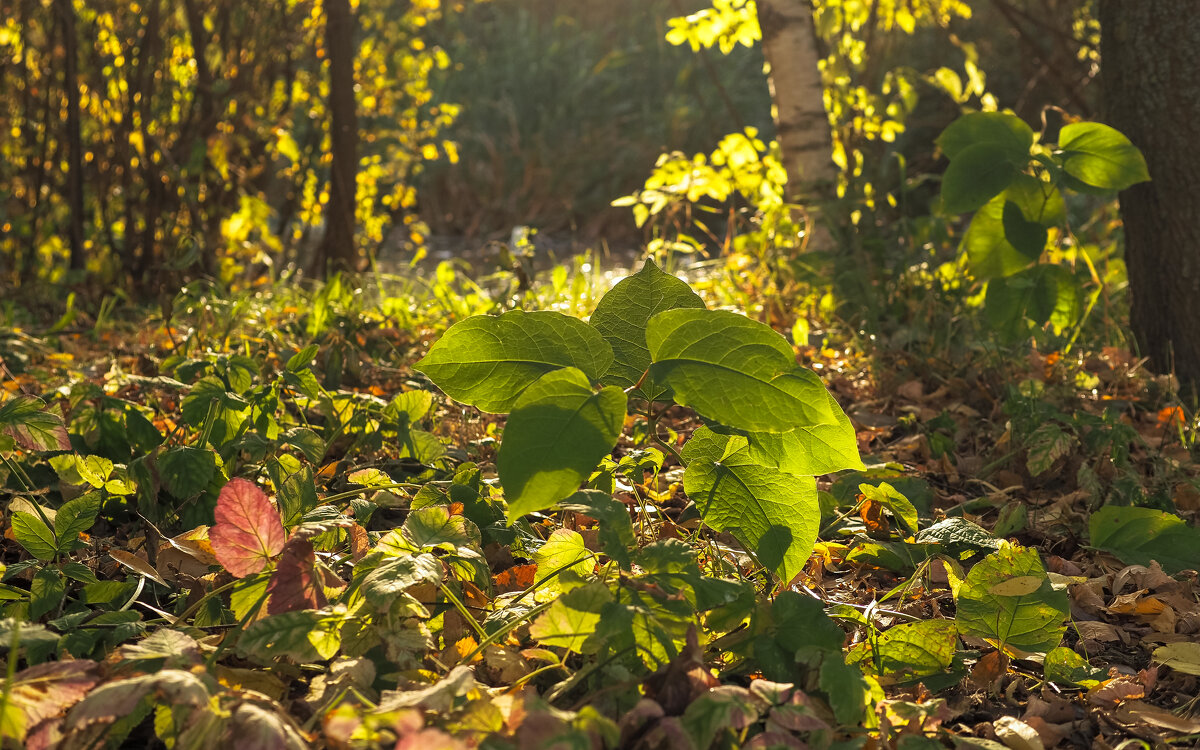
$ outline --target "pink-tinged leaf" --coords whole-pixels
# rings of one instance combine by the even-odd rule
[[[215,511],[216,524],[209,530],[209,541],[218,560],[233,576],[241,578],[261,571],[271,559],[283,549],[286,537],[279,512],[270,503],[266,495],[250,481],[236,478],[229,481],[220,492]]]
[[[54,720],[68,708],[82,699],[99,680],[96,663],[88,660],[73,660],[40,664],[18,672],[14,675],[8,698],[10,702],[21,714],[18,726],[14,727],[17,741],[22,741],[26,732],[35,732],[42,723]]]
[[[268,614],[272,615],[304,609],[318,609],[324,606],[326,601],[316,566],[316,560],[312,542],[308,538],[294,537],[286,543],[276,569],[268,585]]]
[[[308,745],[298,728],[291,723],[286,716],[266,710],[249,702],[238,705],[231,718],[230,736],[233,750],[305,750]]]

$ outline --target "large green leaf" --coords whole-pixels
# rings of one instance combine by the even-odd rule
[[[533,555],[533,559],[537,566],[537,579],[548,579],[547,584],[549,588],[556,590],[564,590],[559,576],[568,572],[579,578],[590,575],[595,567],[595,555],[587,549],[581,535],[574,530],[560,528],[555,530],[546,541]],[[549,577],[558,574],[553,579]]]
[[[925,676],[945,671],[951,665],[957,642],[957,629],[954,620],[928,620],[898,625],[888,630],[873,642],[863,642],[850,651],[847,661],[857,663],[866,670],[884,675]]]
[[[705,426],[696,431],[685,446],[682,454],[687,466],[684,476],[684,490],[696,504],[706,524],[717,530],[728,531],[784,582],[789,582],[801,571],[811,552],[817,536],[820,516],[815,480],[810,477],[799,477],[760,464],[751,457],[746,437],[717,434]]]
[[[1060,158],[1067,173],[1086,185],[1108,191],[1119,191],[1150,179],[1146,163],[1141,153],[1121,132],[1100,123],[1084,122],[1070,124],[1063,127],[1059,135]]]
[[[1092,515],[1089,522],[1089,533],[1092,546],[1111,552],[1127,564],[1147,565],[1156,560],[1167,573],[1174,573],[1187,569],[1200,569],[1200,529],[1190,526],[1180,517],[1151,508],[1105,506]]]
[[[627,388],[636,385],[652,362],[646,343],[646,328],[651,317],[662,311],[679,308],[704,308],[703,300],[684,282],[660,269],[648,258],[639,272],[620,281],[601,298],[588,322],[611,344],[614,354],[614,363],[601,381],[607,384]],[[644,382],[635,393],[650,400],[667,397],[666,389],[649,382]]]
[[[750,456],[758,462],[796,476],[811,476],[831,473],[845,469],[864,469],[858,450],[856,434],[850,421],[833,396],[827,393],[828,404],[835,417],[835,423],[812,426],[804,426],[782,433],[752,432],[747,435]]]
[[[515,310],[499,316],[474,316],[455,324],[431,347],[428,353],[414,368],[426,375],[451,398],[489,412],[504,413],[512,409],[524,390],[545,373],[565,367],[577,367],[590,381],[597,381],[608,371],[613,359],[612,348],[597,330],[580,320],[552,311],[526,312]]]
[[[957,214],[976,210],[1006,189],[1020,175],[1020,170],[1002,146],[989,143],[978,143],[967,147],[952,159],[942,179],[941,192],[944,208],[948,213]]]
[[[961,116],[948,126],[935,141],[949,160],[953,161],[971,145],[988,144],[998,148],[1014,162],[1028,157],[1034,135],[1032,130],[1023,120],[1012,114],[997,112],[976,112]]]
[[[963,239],[962,248],[967,254],[972,274],[981,279],[1010,275],[1027,267],[1037,257],[1031,249],[1037,245],[1036,239],[1031,239],[1033,229],[1025,224],[1055,225],[1064,218],[1065,206],[1061,194],[1055,187],[1023,173],[1000,195],[992,199],[974,214]],[[1020,251],[1008,237],[1004,214],[1005,208],[1009,203],[1014,204],[1025,223],[1021,227],[1029,236],[1014,238],[1025,249]],[[1014,217],[1010,216],[1009,226],[1015,226]]]
[[[545,645],[563,647],[579,653],[583,644],[595,631],[600,621],[601,611],[613,598],[606,584],[596,582],[576,589],[559,598],[531,624],[530,636]]]
[[[982,560],[971,569],[956,595],[956,619],[960,633],[990,639],[999,646],[1018,649],[1025,652],[1047,652],[1059,645],[1066,628],[1065,621],[1070,613],[1068,593],[1053,587],[1036,550],[1006,545]]]
[[[174,446],[163,452],[157,459],[157,468],[164,487],[176,498],[186,499],[197,495],[208,487],[217,472],[216,455],[211,449],[191,446]]]
[[[1079,284],[1067,269],[1056,264],[1039,264],[1014,275],[989,281],[985,298],[984,311],[987,322],[1002,340],[1012,341],[1028,334],[1030,326],[1040,327],[1050,322],[1059,330],[1072,324],[1078,317],[1081,305]]]
[[[705,416],[732,427],[751,431],[787,432],[798,427],[834,424],[836,420],[825,389],[815,374],[796,364],[793,351],[784,338],[767,326],[732,312],[684,309],[664,311],[651,318],[647,331],[647,342],[653,362],[651,373],[656,379],[674,389],[676,401],[691,407]]]
[[[509,523],[526,514],[547,508],[575,493],[605,455],[611,452],[623,427],[627,398],[620,388],[608,386],[597,392],[592,390],[584,373],[574,368],[565,368],[544,375],[525,390],[514,406],[507,422],[497,460],[497,469],[509,508]]]

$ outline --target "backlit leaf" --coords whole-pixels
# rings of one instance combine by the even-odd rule
[[[596,582],[573,590],[558,599],[530,625],[530,636],[546,646],[556,646],[579,652],[584,641],[595,632],[605,605],[612,601],[612,595],[605,584]]]
[[[80,659],[50,662],[29,667],[16,673],[7,689],[8,704],[6,709],[15,711],[18,718],[15,723],[6,715],[7,732],[0,732],[0,736],[12,737],[21,745],[27,731],[44,721],[54,718],[86,696],[99,679],[98,666],[95,662]]]
[[[850,661],[859,664],[864,670],[884,675],[923,676],[939,673],[949,668],[957,646],[957,629],[954,620],[928,620],[897,625],[886,631],[873,643],[862,642],[851,654]]]
[[[547,372],[567,367],[578,368],[589,381],[598,381],[608,370],[613,360],[611,346],[596,330],[582,321],[553,311],[526,312],[515,310],[499,316],[474,316],[455,324],[431,347],[428,354],[413,367],[424,373],[451,398],[489,412],[504,413],[510,411],[526,388]]]
[[[624,389],[636,384],[652,362],[646,342],[647,322],[656,314],[665,310],[680,308],[704,308],[704,303],[686,282],[662,271],[649,258],[639,272],[620,281],[602,297],[588,322],[611,344],[614,354],[614,362],[601,381]],[[645,381],[637,394],[652,400],[665,397],[665,388]]]
[[[1001,193],[1019,176],[1020,170],[1003,146],[989,143],[978,143],[966,147],[952,159],[942,179],[941,194],[945,211],[952,215],[976,210]]]
[[[1028,156],[1034,139],[1033,130],[1020,118],[1010,113],[992,112],[975,112],[961,116],[948,126],[936,139],[936,143],[949,160],[953,161],[969,147],[978,144],[991,144],[1014,161]]]
[[[46,410],[44,402],[34,397],[20,395],[0,404],[0,433],[8,434],[22,447],[31,451],[71,450],[70,439],[62,420],[58,415]]]
[[[801,426],[784,433],[754,432],[747,434],[749,454],[758,462],[777,468],[786,473],[802,476],[815,476],[848,469],[864,469],[859,453],[855,431],[849,419],[831,394],[826,394],[830,410],[834,415],[835,423],[812,426]]]
[[[11,524],[12,532],[17,541],[31,554],[38,559],[46,561],[53,560],[58,550],[58,542],[52,530],[38,516],[22,511],[12,512]]]
[[[1081,122],[1065,125],[1060,132],[1059,139],[1060,156],[1066,172],[1086,185],[1108,191],[1119,191],[1150,179],[1145,160],[1139,150],[1120,132],[1104,124],[1092,122]]]
[[[959,633],[991,639],[999,645],[1027,652],[1046,652],[1059,645],[1066,629],[1065,621],[1069,614],[1069,600],[1066,591],[1055,590],[1048,578],[1038,553],[1032,549],[1005,546],[973,566],[957,592],[956,601]],[[1039,583],[1032,588],[1030,578]]]
[[[216,525],[209,530],[209,540],[219,561],[233,576],[240,578],[261,571],[271,559],[282,551],[286,537],[279,514],[262,491],[249,480],[236,478],[229,481],[220,493],[215,512]]]
[[[1190,526],[1178,516],[1155,509],[1139,507],[1104,506],[1092,515],[1089,521],[1090,545],[1110,552],[1127,564],[1149,565],[1151,561],[1157,561],[1166,573],[1172,574],[1187,569],[1200,569],[1200,529]]]
[[[675,391],[675,400],[723,424],[748,431],[787,432],[798,427],[836,423],[827,394],[817,375],[795,363],[795,355],[785,339],[769,327],[729,311],[678,309],[658,313],[648,322],[647,341],[652,360],[651,375]]]
[[[545,509],[575,493],[605,455],[611,452],[623,427],[627,398],[620,388],[608,386],[597,392],[592,390],[583,372],[567,367],[545,375],[527,389],[516,403],[506,425],[497,460],[497,469],[509,508],[509,524],[527,513]]]
[[[705,426],[695,432],[684,448],[683,457],[687,465],[684,477],[685,492],[695,503],[706,524],[717,530],[730,532],[767,568],[775,573],[785,582],[790,582],[803,568],[815,543],[820,517],[815,480],[810,477],[798,477],[760,464],[750,456],[746,437],[719,435]]]

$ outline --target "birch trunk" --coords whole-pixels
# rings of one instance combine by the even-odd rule
[[[810,0],[758,0],[757,9],[764,55],[769,66],[769,78],[777,135],[788,180],[785,199],[806,206],[812,226],[807,247],[811,250],[832,250],[834,245],[833,238],[818,209],[833,197],[838,175],[832,156],[833,147],[819,64],[820,59]]]

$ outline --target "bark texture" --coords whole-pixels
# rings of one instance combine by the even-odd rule
[[[62,32],[64,55],[63,82],[67,103],[66,121],[67,183],[67,193],[70,216],[68,225],[69,255],[69,267],[73,270],[81,270],[85,267],[84,244],[84,216],[81,125],[80,116],[80,92],[77,68],[78,62],[78,39],[76,31],[76,13],[72,0],[57,0],[56,7]]]
[[[356,21],[348,0],[325,0],[326,16],[326,47],[330,62],[330,99],[332,159],[330,193],[324,239],[315,256],[312,271],[320,276],[331,271],[355,270],[359,264],[355,238],[356,221],[355,216],[358,130],[354,86],[354,70]]]
[[[769,82],[774,109],[776,130],[788,179],[787,200],[806,206],[825,203],[833,197],[838,174],[832,159],[833,147],[819,64],[820,59],[810,0],[759,0],[756,4],[764,55],[769,66]],[[809,249],[832,249],[832,237],[819,221],[810,236]]]
[[[1200,166],[1200,18],[1194,0],[1101,0],[1098,8],[1102,29],[1102,84],[1108,123],[1125,133],[1144,154],[1152,180],[1120,193],[1131,301],[1131,324],[1142,353],[1159,373],[1176,372],[1186,393],[1200,394],[1200,191],[1197,187]]]

